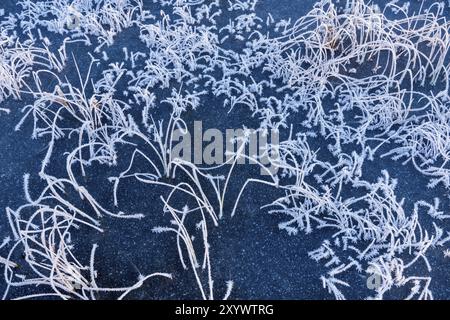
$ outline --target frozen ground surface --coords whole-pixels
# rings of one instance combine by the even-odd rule
[[[323,289],[319,278],[323,271],[322,266],[308,257],[308,252],[316,247],[325,237],[326,230],[316,230],[308,235],[301,233],[293,237],[277,228],[283,218],[259,209],[274,192],[257,184],[246,190],[240,207],[234,217],[225,216],[219,228],[213,228],[210,237],[216,290],[225,292],[225,281],[234,280],[234,287],[231,298],[236,299],[329,299],[334,298]],[[104,286],[120,286],[135,281],[139,274],[147,274],[157,271],[172,273],[175,279],[156,279],[145,283],[143,287],[130,294],[128,298],[143,299],[200,299],[193,274],[182,269],[172,235],[166,234],[155,234],[150,231],[154,226],[164,224],[166,217],[162,215],[162,206],[152,188],[128,182],[121,186],[127,200],[120,205],[131,212],[145,212],[145,218],[138,221],[125,221],[105,218],[102,225],[105,230],[103,234],[86,231],[77,235],[76,251],[82,256],[89,256],[92,242],[99,245],[96,257],[96,268]],[[41,161],[45,153],[46,143],[42,139],[34,140],[30,139],[32,122],[28,122],[18,133],[13,129],[22,116],[18,109],[31,101],[16,101],[9,99],[1,104],[10,109],[12,113],[0,115],[0,208],[15,208],[25,202],[22,177],[24,173],[31,173],[30,186],[40,185],[39,177],[35,173],[39,171]],[[367,179],[375,179],[383,169],[387,169],[393,178],[399,178],[397,196],[406,198],[406,205],[412,204],[416,199],[431,199],[437,196],[443,201],[441,209],[448,212],[450,208],[447,198],[449,192],[443,188],[426,189],[427,179],[418,174],[410,164],[406,165],[387,159],[375,159],[364,173]],[[242,123],[251,124],[248,113],[241,109],[229,114],[212,98],[197,114],[189,113],[191,120],[203,120],[205,127],[236,128]],[[450,259],[444,257],[442,248],[431,248],[428,257],[433,267],[430,274],[433,278],[431,289],[436,299],[450,299]],[[256,10],[261,16],[270,12],[275,19],[287,18],[298,19],[313,7],[314,0],[261,0]],[[112,203],[111,187],[107,179],[109,175],[108,167],[89,168],[88,179],[83,183],[91,188],[100,203]],[[122,47],[126,46],[131,51],[135,46],[136,30],[132,28],[120,33],[113,47],[107,49],[110,61],[120,61],[123,55]],[[88,48],[81,44],[69,46],[83,73],[89,65]],[[345,293],[348,298],[360,298],[371,293],[361,285]],[[0,214],[0,239],[11,234],[5,214]],[[77,74],[71,56],[63,72],[70,78]],[[0,5],[7,12],[16,12],[15,0],[3,0]],[[14,296],[32,292],[32,288],[17,288],[12,291]],[[240,169],[236,184],[248,174],[247,169]],[[365,276],[356,274],[353,283],[366,281]],[[93,68],[92,78],[100,75],[102,68]],[[388,298],[404,296],[404,292],[392,292]],[[0,280],[0,293],[4,290],[5,283]],[[419,1],[411,1],[414,8]],[[61,160],[61,171],[65,164]],[[450,230],[448,222],[443,224]],[[107,293],[99,296],[108,298]]]

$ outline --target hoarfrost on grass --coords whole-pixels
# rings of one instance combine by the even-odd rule
[[[172,232],[181,265],[194,274],[201,299],[232,298],[233,281],[226,282],[226,292],[215,292],[209,228],[220,227],[224,213],[239,219],[242,196],[249,185],[263,184],[283,193],[261,209],[281,216],[280,228],[293,236],[328,229],[334,234],[309,252],[310,258],[323,265],[324,273],[318,280],[336,299],[344,299],[352,284],[344,274],[365,272],[379,282],[370,298],[381,298],[395,286],[408,286],[411,290],[407,298],[432,299],[429,274],[414,274],[412,266],[420,261],[429,273],[431,266],[426,255],[430,248],[445,245],[450,238],[448,232],[438,225],[449,216],[440,207],[439,199],[417,201],[411,213],[405,210],[405,201],[396,195],[397,182],[385,169],[375,181],[366,180],[364,174],[369,162],[389,157],[404,164],[411,163],[418,172],[429,178],[429,188],[450,189],[449,146],[450,111],[449,72],[450,25],[444,17],[444,5],[435,3],[415,14],[394,1],[382,8],[357,0],[336,4],[330,0],[318,1],[308,14],[296,20],[275,20],[270,13],[265,18],[256,14],[257,1],[154,1],[154,11],[145,10],[141,0],[49,0],[36,2],[22,0],[20,14],[1,17],[0,52],[0,101],[32,96],[34,102],[22,108],[23,117],[16,127],[25,131],[32,122],[31,137],[46,139],[48,146],[38,175],[47,185],[39,193],[29,185],[30,174],[23,177],[27,203],[16,209],[6,208],[14,240],[5,239],[0,249],[11,248],[6,258],[0,257],[8,287],[3,297],[8,299],[13,287],[43,285],[50,291],[37,296],[58,296],[62,298],[95,299],[100,292],[115,292],[120,299],[154,276],[171,277],[167,272],[142,275],[130,287],[104,288],[98,284],[94,261],[97,244],[93,244],[89,261],[79,261],[73,252],[72,230],[83,227],[102,232],[101,216],[121,219],[142,219],[144,214],[117,210],[125,193],[121,192],[121,182],[126,178],[152,187],[159,194],[163,210],[170,219],[165,226],[154,226],[153,233]],[[258,131],[278,130],[286,137],[278,144],[269,144],[261,157],[250,158],[243,153],[248,142],[245,138],[225,164],[208,168],[172,156],[174,130],[189,127],[183,116],[188,112],[207,112],[205,102],[209,93],[223,101],[223,112],[232,113],[243,107],[259,124]],[[127,169],[109,178],[117,212],[105,209],[81,182],[76,166],[84,177],[93,163],[115,167],[120,160],[128,164]],[[244,157],[265,169],[264,158],[280,170],[265,177],[251,177],[238,187],[230,182],[238,161]],[[125,46],[122,61],[113,61],[108,54],[118,34],[129,27],[139,31],[138,39],[145,50],[131,51]],[[90,47],[91,64],[84,75],[67,48],[76,41]],[[27,275],[18,275],[12,258],[17,250],[23,253],[31,272]],[[66,158],[65,176],[52,176],[51,169],[55,158]],[[58,74],[71,62],[78,72],[78,81],[72,82]],[[322,153],[312,147],[317,139],[324,140],[331,157],[324,159]],[[70,146],[64,141],[73,138],[78,146],[55,155],[55,146]],[[60,44],[50,43],[44,33],[56,33],[64,37]],[[43,74],[50,75],[56,84],[50,88],[40,81]],[[434,219],[431,229],[420,223],[425,214]],[[147,164],[147,172],[138,171],[134,165],[137,160]],[[100,79],[91,78],[92,69],[103,67]],[[386,10],[395,11],[397,19],[387,18]],[[181,196],[189,206],[172,200]],[[131,147],[133,152],[121,152],[123,145]],[[85,203],[89,209],[80,209],[79,201]],[[69,199],[68,190],[80,199]],[[161,109],[167,110],[169,117],[161,116]],[[191,230],[189,221],[195,221],[196,228]]]

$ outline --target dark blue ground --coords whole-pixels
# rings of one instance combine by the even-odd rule
[[[277,195],[272,190],[253,185],[245,193],[238,211],[233,218],[226,214],[219,227],[210,231],[211,252],[217,299],[225,293],[224,283],[232,279],[235,283],[231,298],[236,299],[326,299],[333,298],[322,287],[319,277],[325,269],[307,256],[308,251],[315,249],[330,235],[323,230],[315,230],[310,236],[301,233],[293,237],[278,229],[278,224],[285,218],[268,214],[259,208]],[[150,229],[158,225],[167,225],[168,217],[163,215],[158,193],[151,187],[131,181],[121,185],[122,198],[129,202],[120,201],[120,207],[128,212],[143,212],[147,216],[138,222],[104,218],[101,224],[106,233],[87,232],[77,235],[77,251],[81,257],[88,257],[92,243],[98,243],[96,263],[100,286],[116,286],[128,285],[136,281],[139,273],[167,272],[175,275],[173,280],[162,279],[150,280],[140,289],[130,294],[129,298],[144,299],[201,299],[192,272],[183,270],[179,261],[174,238],[171,234],[153,234]],[[31,187],[40,185],[37,175],[46,145],[45,140],[31,140],[31,121],[18,133],[13,129],[21,117],[20,108],[33,100],[14,101],[10,99],[1,105],[11,109],[11,115],[0,115],[0,210],[0,239],[10,234],[3,208],[8,207],[16,208],[25,202],[22,177],[24,173],[31,173]],[[382,169],[387,169],[393,178],[399,178],[398,197],[405,197],[408,206],[421,199],[430,200],[436,196],[444,199],[448,196],[443,189],[425,190],[427,181],[410,166],[405,166],[387,159],[378,159],[366,166],[366,178],[370,180],[379,176]],[[254,122],[245,110],[240,109],[228,114],[219,101],[212,99],[196,114],[189,114],[192,120],[203,120],[206,127],[238,128],[243,123],[251,126]],[[263,17],[268,11],[277,19],[288,18],[297,19],[312,8],[314,0],[261,0],[257,8],[258,14]],[[450,259],[445,259],[440,248],[429,250],[428,256],[433,267],[431,288],[436,299],[450,299]],[[86,185],[102,204],[108,202],[112,208],[112,189],[106,178],[118,171],[109,168],[93,166],[88,171]],[[111,62],[122,60],[122,46],[132,47],[136,30],[128,30],[120,34],[115,45],[107,50]],[[355,290],[345,291],[347,298],[360,298],[371,294],[364,288],[365,277],[356,275],[353,281]],[[76,59],[85,72],[88,65],[87,48],[82,45],[72,46]],[[233,181],[238,190],[250,173],[245,167],[239,169]],[[0,6],[8,12],[17,11],[13,0],[3,0]],[[69,76],[76,76],[73,62],[69,61],[64,72]],[[28,292],[14,289],[12,297]],[[58,171],[58,160],[53,160],[52,169]],[[102,72],[100,68],[93,71],[94,78]],[[442,209],[448,211],[449,203],[444,201]],[[4,283],[0,280],[0,292],[3,292]],[[417,5],[418,1],[412,1],[413,5]],[[63,170],[63,160],[59,170]]]

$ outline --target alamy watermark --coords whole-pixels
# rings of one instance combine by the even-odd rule
[[[270,130],[240,129],[230,129],[222,130],[211,128],[204,131],[202,121],[194,121],[193,134],[189,130],[179,129],[174,130],[172,137],[171,159],[180,159],[198,165],[220,165],[236,161],[236,164],[257,164],[261,165],[260,172],[263,175],[273,175],[278,172],[279,152],[278,153],[279,137],[279,131],[274,129]]]
[[[80,26],[80,22],[82,15],[75,7],[71,6],[69,6],[65,23],[65,25],[68,30],[72,30],[77,28]]]
[[[382,284],[382,278],[381,276],[374,267],[371,266],[370,265],[366,271],[366,272],[368,276],[366,281],[366,285],[369,290],[374,290],[376,291],[381,288]]]

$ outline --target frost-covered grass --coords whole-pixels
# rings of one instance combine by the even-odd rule
[[[365,273],[378,281],[370,298],[381,298],[394,287],[406,286],[411,291],[405,298],[432,299],[430,274],[415,274],[413,266],[422,262],[431,271],[426,252],[432,247],[446,247],[450,234],[439,224],[450,216],[439,207],[439,199],[424,199],[414,203],[412,213],[405,209],[405,201],[396,195],[397,180],[390,177],[387,167],[376,181],[365,180],[364,172],[370,163],[386,157],[412,164],[418,173],[430,177],[429,188],[450,189],[450,119],[449,72],[450,24],[444,17],[444,3],[437,2],[415,14],[392,3],[381,9],[362,0],[341,1],[340,5],[330,0],[318,1],[309,13],[295,21],[274,19],[270,14],[260,18],[256,13],[257,1],[154,1],[155,12],[146,10],[141,0],[48,0],[36,2],[22,0],[20,14],[2,18],[0,40],[0,102],[31,95],[33,102],[20,110],[0,109],[7,112],[24,112],[15,129],[24,130],[32,123],[31,137],[44,139],[48,144],[39,172],[29,172],[39,176],[46,186],[39,192],[29,185],[29,175],[24,175],[24,187],[27,203],[16,209],[6,208],[13,238],[1,243],[0,252],[10,249],[6,256],[0,258],[7,287],[4,298],[9,298],[13,287],[39,285],[49,291],[27,297],[57,296],[64,299],[95,299],[100,292],[114,292],[121,299],[154,276],[172,277],[159,271],[141,277],[128,287],[102,288],[95,269],[95,243],[88,261],[76,257],[72,236],[79,227],[102,233],[101,217],[127,220],[143,218],[144,214],[107,209],[107,204],[99,203],[81,181],[93,164],[116,167],[119,162],[127,164],[127,169],[109,178],[116,209],[128,194],[121,192],[121,181],[128,179],[151,186],[157,192],[168,221],[166,226],[153,226],[154,233],[172,232],[182,268],[194,273],[201,299],[232,296],[233,281],[226,282],[226,293],[215,290],[210,229],[220,227],[224,214],[239,218],[244,192],[249,185],[266,185],[283,194],[260,209],[281,216],[280,229],[292,235],[332,230],[333,234],[310,251],[310,258],[323,265],[324,273],[318,280],[336,299],[343,299],[354,284],[348,280],[351,273]],[[174,130],[188,130],[186,114],[207,112],[206,97],[211,94],[223,101],[223,114],[246,109],[259,124],[258,131],[279,130],[284,138],[279,144],[270,144],[261,156],[245,156],[246,136],[225,164],[204,166],[172,157]],[[264,170],[264,160],[269,159],[279,172],[249,178],[240,186],[230,182],[239,159],[251,160]],[[123,48],[123,61],[110,62],[107,52],[120,32],[128,28],[136,30],[141,49]],[[81,72],[76,59],[67,49],[75,42],[81,42],[88,48],[91,61],[87,73]],[[29,272],[19,275],[13,258],[17,251],[23,253]],[[324,140],[331,156],[325,160],[313,146],[318,137]],[[56,176],[51,173],[52,162],[65,158],[65,174]],[[77,70],[76,82],[60,74],[70,62]],[[60,34],[62,43],[51,43],[44,34]],[[435,219],[431,226],[421,223],[425,214]],[[93,79],[91,71],[102,67],[100,79]],[[44,76],[54,79],[52,87],[41,81]],[[396,12],[396,18],[389,17],[388,11]]]

